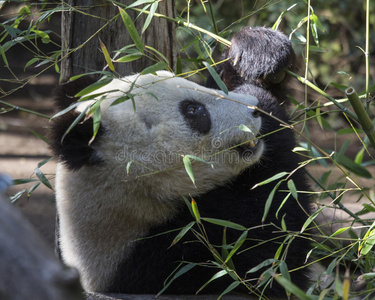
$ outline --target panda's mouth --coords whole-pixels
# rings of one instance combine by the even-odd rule
[[[251,140],[246,142],[247,143],[238,144],[235,148],[240,154],[245,155],[254,155],[252,154],[256,151],[260,144],[260,140],[257,138]]]

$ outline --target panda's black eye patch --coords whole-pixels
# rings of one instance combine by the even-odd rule
[[[197,101],[191,100],[184,100],[179,104],[180,111],[186,121],[189,125],[192,130],[200,133],[201,134],[206,134],[210,131],[211,127],[211,118],[209,113],[205,106],[201,103]]]

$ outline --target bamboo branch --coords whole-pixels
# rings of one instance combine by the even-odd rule
[[[362,128],[368,137],[371,143],[373,148],[375,149],[375,127],[372,122],[370,118],[366,112],[359,98],[359,97],[354,88],[350,87],[349,88],[345,90],[345,92],[354,110],[357,115]]]

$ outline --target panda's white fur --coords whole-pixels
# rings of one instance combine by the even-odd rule
[[[83,167],[73,172],[62,162],[58,163],[56,177],[56,197],[58,213],[60,221],[60,246],[63,259],[68,265],[76,267],[80,273],[84,289],[88,291],[100,291],[104,289],[120,262],[130,254],[137,238],[146,235],[150,227],[164,222],[175,214],[184,203],[180,195],[199,195],[227,182],[246,168],[258,161],[264,149],[264,144],[260,141],[251,156],[243,157],[240,152],[231,148],[242,143],[254,146],[250,141],[256,139],[262,120],[254,114],[254,106],[258,105],[258,100],[251,96],[232,93],[228,95],[216,90],[206,88],[167,72],[160,72],[156,75],[135,75],[115,80],[93,93],[108,92],[101,104],[101,125],[105,130],[93,147],[104,164]],[[209,113],[212,121],[209,134],[200,134],[192,130],[179,109],[179,103],[185,100],[193,100],[203,104]],[[192,155],[204,158],[208,163],[192,161],[195,186],[184,168],[183,155]],[[112,102],[128,93],[134,94],[135,112],[131,99],[111,107]],[[83,111],[93,100],[81,103],[77,108],[77,112]],[[251,130],[245,131],[237,128],[241,124],[245,125]],[[96,100],[104,96],[99,95]]]

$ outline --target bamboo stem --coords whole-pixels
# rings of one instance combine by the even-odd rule
[[[354,110],[357,115],[362,128],[367,135],[374,149],[375,149],[375,127],[372,122],[360,100],[354,88],[350,87],[349,88],[345,90],[345,92]]]
[[[353,113],[350,111],[335,99],[334,98],[330,96],[325,92],[315,85],[308,80],[300,76],[289,70],[286,70],[286,72],[304,84],[308,86],[320,94],[325,97],[336,105],[340,110],[348,115],[353,119],[358,122],[359,122],[359,120],[357,116]]]
[[[34,111],[19,107],[20,106],[13,105],[7,102],[0,100],[0,103],[8,106],[16,110],[22,111],[25,112],[39,116],[45,118],[50,119],[51,117]]]

